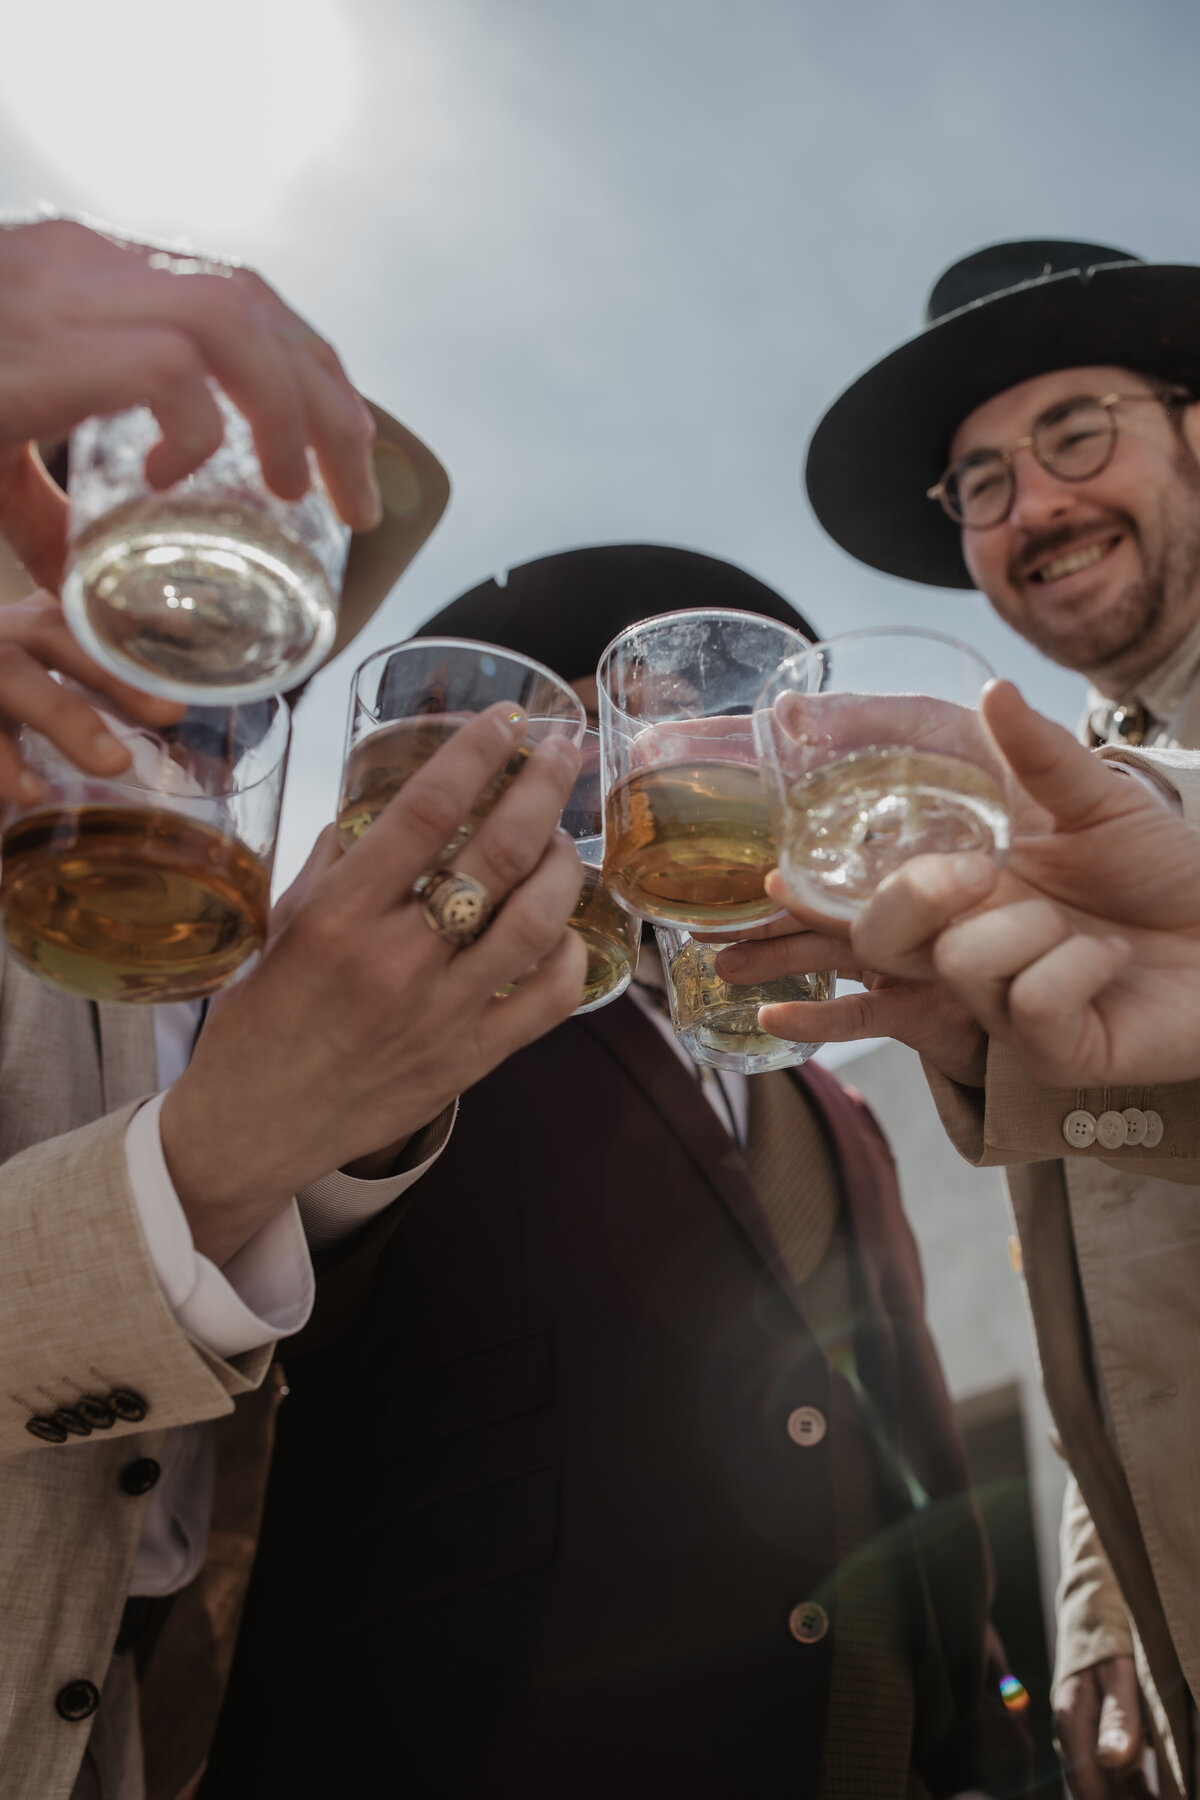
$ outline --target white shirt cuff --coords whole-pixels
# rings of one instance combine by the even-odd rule
[[[439,1157],[449,1138],[457,1111],[457,1100],[410,1139],[400,1158],[401,1168],[382,1179],[363,1180],[337,1170],[302,1189],[297,1196],[299,1212],[310,1245],[315,1249],[327,1248],[377,1216],[419,1180]]]
[[[139,1108],[126,1128],[125,1151],[130,1183],[146,1245],[165,1298],[181,1328],[213,1354],[228,1359],[299,1331],[308,1320],[314,1300],[314,1275],[295,1199],[266,1223],[221,1269],[195,1249],[188,1222],[171,1180],[162,1149],[159,1119],[164,1093]]]

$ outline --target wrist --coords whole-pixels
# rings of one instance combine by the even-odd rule
[[[221,1268],[267,1221],[285,1207],[295,1192],[281,1172],[259,1166],[253,1149],[239,1145],[224,1131],[213,1126],[220,1114],[207,1105],[198,1105],[185,1077],[166,1093],[159,1118],[161,1146],[168,1173],[189,1225],[196,1251]]]

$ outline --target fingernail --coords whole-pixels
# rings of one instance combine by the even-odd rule
[[[559,760],[562,765],[573,772],[577,770],[580,762],[580,751],[566,736],[555,735],[543,741],[545,742],[539,747],[540,753]]]
[[[21,773],[18,779],[18,786],[23,798],[32,801],[41,798],[45,790],[45,785],[41,778],[31,771],[27,770]]]
[[[1126,1732],[1116,1727],[1109,1727],[1100,1733],[1098,1739],[1098,1748],[1120,1755],[1126,1754],[1130,1747],[1130,1740]]]
[[[745,966],[747,959],[747,952],[740,946],[732,946],[720,951],[716,960],[719,966],[719,972],[725,975],[734,975]]]
[[[506,713],[496,718],[495,722],[497,730],[506,743],[511,743],[523,736],[525,716],[521,708],[513,706]]]
[[[1110,935],[1107,940],[1110,946],[1123,955],[1127,955],[1131,953],[1131,947],[1129,941],[1118,935]]]
[[[94,753],[99,757],[112,761],[115,755],[123,761],[129,761],[129,753],[126,747],[114,736],[105,729],[94,734],[92,746]]]
[[[975,889],[981,888],[987,884],[989,872],[977,856],[969,853],[962,853],[952,857],[952,871],[957,881],[963,886]]]

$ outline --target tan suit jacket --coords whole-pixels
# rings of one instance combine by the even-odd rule
[[[135,1458],[158,1458],[166,1429],[232,1412],[234,1397],[259,1385],[271,1360],[269,1347],[227,1363],[196,1346],[177,1325],[162,1295],[143,1241],[126,1174],[123,1137],[135,1103],[157,1087],[151,1009],[91,1005],[57,993],[5,956],[0,963],[0,1785],[6,1800],[67,1800],[87,1744],[93,1720],[61,1717],[58,1698],[71,1683],[105,1685],[148,1500],[125,1492],[120,1474]],[[121,1420],[58,1445],[41,1442],[26,1429],[31,1417],[125,1389],[144,1403],[144,1423]],[[112,1728],[96,1733],[109,1795],[140,1793],[136,1744]],[[129,1708],[107,1708],[101,1714],[136,1722]]]
[[[962,1154],[976,1166],[1005,1165],[1022,1252],[1022,1264],[1049,1404],[1073,1478],[1064,1515],[1058,1666],[1060,1676],[1133,1647],[1167,1767],[1179,1792],[1194,1794],[1189,1694],[1200,1695],[1200,1293],[1200,1083],[1079,1091],[1034,1085],[1012,1052],[992,1044],[985,1090],[965,1089],[929,1072],[942,1121]],[[1133,1148],[1108,1152],[1097,1144],[1064,1158],[1063,1120],[1076,1107],[1098,1113],[1131,1105],[1159,1112],[1165,1132],[1152,1157]],[[1188,820],[1200,824],[1200,752],[1160,749],[1100,753],[1143,768],[1179,794]]]

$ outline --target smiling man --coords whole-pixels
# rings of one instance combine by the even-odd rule
[[[1055,662],[1086,674],[1092,684],[1084,735],[1117,759],[1135,744],[1200,747],[1200,405],[1200,267],[1146,266],[1120,250],[1079,243],[1023,242],[989,247],[950,267],[931,292],[925,330],[868,371],[836,401],[813,434],[807,484],[819,521],[851,555],[888,573],[949,589],[979,588],[1010,626]],[[1064,1518],[1056,1693],[1059,1733],[1079,1800],[1144,1793],[1138,1687],[1158,1750],[1162,1793],[1199,1792],[1195,1695],[1200,1692],[1200,1539],[1195,1502],[1200,1414],[1200,1190],[1161,1178],[1189,1154],[1197,1120],[1177,1089],[1144,1087],[1079,1092],[1032,1087],[1009,1051],[971,1035],[925,984],[883,983],[855,1006],[837,1037],[891,1034],[923,1050],[944,1124],[969,1161],[1007,1166],[1047,1393],[1072,1472]],[[796,937],[794,954],[811,967],[811,938]],[[810,1017],[803,1035],[824,1035]]]

